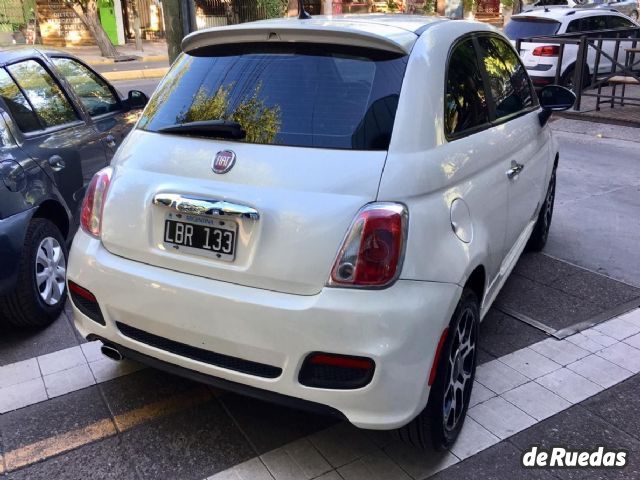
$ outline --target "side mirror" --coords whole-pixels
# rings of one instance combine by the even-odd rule
[[[128,104],[131,109],[139,109],[144,108],[147,104],[149,100],[146,94],[138,90],[131,90],[128,94]]]
[[[574,104],[577,96],[570,90],[564,87],[557,85],[550,85],[545,87],[540,91],[539,96],[540,104],[543,109],[539,115],[540,125],[544,126],[547,122],[553,112],[569,110]]]

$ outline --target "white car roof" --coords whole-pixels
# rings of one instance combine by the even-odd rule
[[[558,7],[546,7],[523,12],[512,16],[512,18],[523,17],[529,17],[544,18],[552,20],[562,21],[566,18],[569,19],[581,18],[596,15],[603,15],[622,16],[628,18],[619,12],[612,9],[602,8],[580,8]]]
[[[195,32],[184,38],[182,45],[183,51],[188,52],[207,46],[238,43],[279,41],[283,42],[292,41],[336,44],[369,47],[406,54],[410,52],[419,35],[433,25],[457,24],[457,29],[463,24],[468,25],[467,31],[490,30],[492,28],[476,22],[451,21],[443,17],[394,14],[364,14],[360,15],[316,16],[306,20],[294,18],[267,20],[224,27],[215,27]]]

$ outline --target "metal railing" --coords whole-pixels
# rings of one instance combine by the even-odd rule
[[[627,83],[620,83],[622,78],[630,84],[640,85],[640,52],[633,52],[640,44],[640,28],[622,28],[597,31],[548,36],[541,36],[524,38],[516,40],[516,50],[521,53],[523,43],[532,43],[558,46],[557,66],[555,73],[555,83],[559,84],[563,76],[563,61],[567,46],[576,46],[577,50],[572,82],[573,88],[577,98],[573,110],[580,110],[583,97],[595,97],[597,110],[602,103],[609,102],[612,108],[615,101],[619,100],[620,105],[640,105],[640,98],[625,98]],[[612,86],[611,94],[601,91],[605,86]],[[616,89],[619,84],[623,86],[621,95],[616,95]],[[610,68],[602,65],[607,62],[611,62]]]

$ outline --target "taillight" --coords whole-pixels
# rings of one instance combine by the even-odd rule
[[[551,46],[550,44],[546,46],[540,46],[535,48],[532,53],[533,56],[551,57],[555,57],[559,55],[559,50],[560,50],[559,46],[555,45]]]
[[[108,167],[95,174],[88,188],[82,205],[81,214],[81,228],[87,233],[95,238],[99,238],[101,234],[101,225],[104,203],[110,183],[112,172],[112,168]]]
[[[395,280],[401,269],[405,245],[408,219],[408,213],[406,207],[400,204],[392,203],[375,203],[366,206],[359,212],[353,222],[335,261],[328,286],[379,287],[386,286]]]

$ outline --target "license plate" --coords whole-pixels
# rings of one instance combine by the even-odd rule
[[[237,224],[231,221],[193,215],[168,213],[165,218],[163,243],[167,249],[173,249],[193,254],[206,256],[226,261],[233,261],[235,257],[237,230]]]

